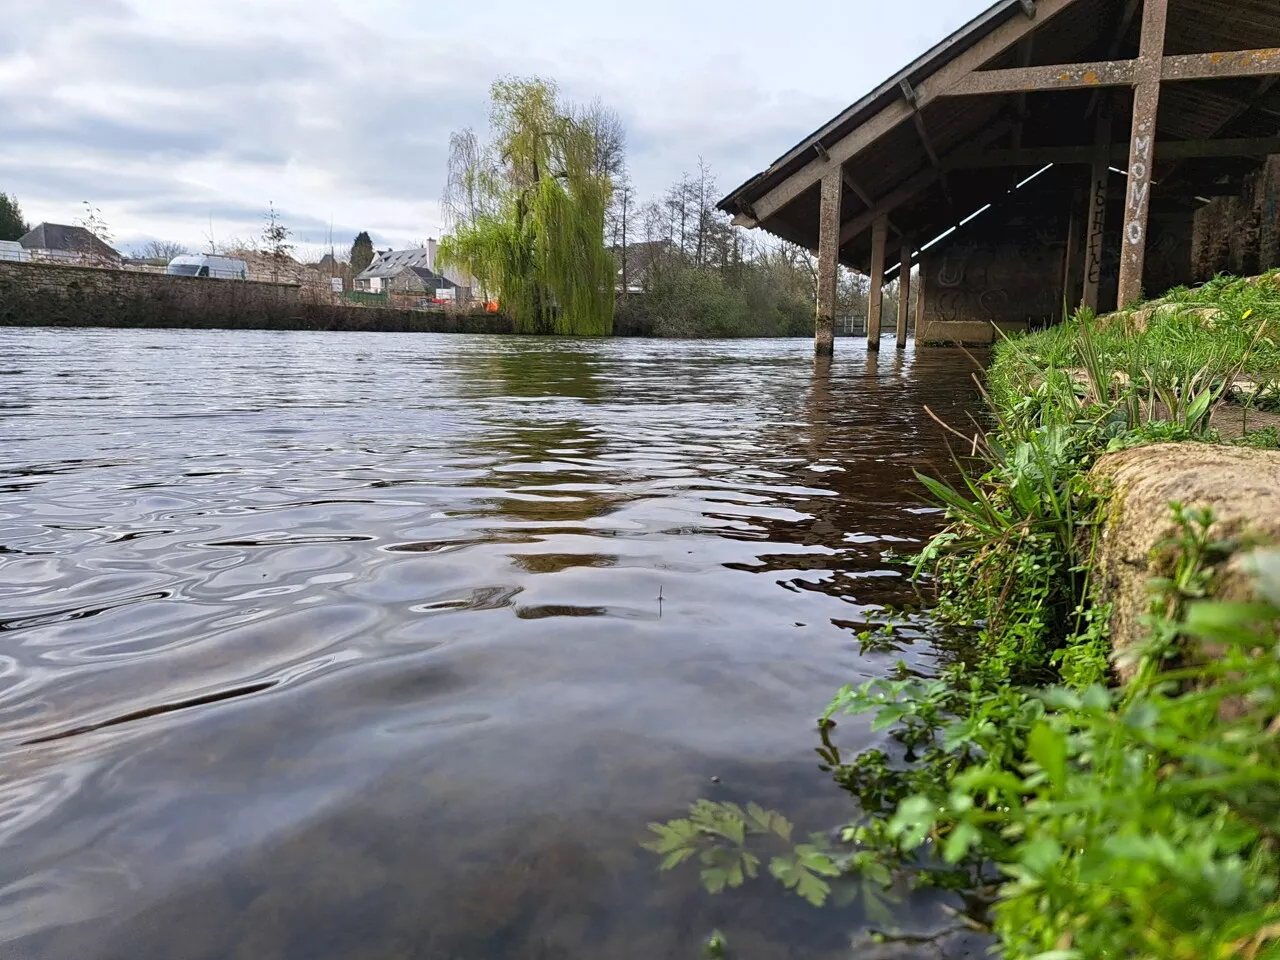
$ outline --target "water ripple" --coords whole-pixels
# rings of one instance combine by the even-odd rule
[[[856,635],[914,596],[887,553],[908,554],[941,520],[916,494],[911,471],[945,468],[949,458],[938,429],[917,414],[922,404],[955,421],[972,398],[968,360],[956,354],[865,356],[842,342],[838,362],[815,370],[807,342],[689,343],[192,331],[0,330],[0,767],[0,940],[12,955],[58,958],[508,956],[644,958],[695,955],[699,938],[717,924],[761,957],[841,957],[858,910],[818,918],[768,887],[709,903],[683,878],[659,878],[634,842],[644,825],[707,793],[782,807],[808,830],[838,823],[847,808],[810,761],[813,716],[843,682],[931,664],[927,616],[902,627],[900,651],[864,653]],[[851,747],[881,738],[853,720],[840,726]],[[912,904],[906,923],[930,921],[931,901]]]

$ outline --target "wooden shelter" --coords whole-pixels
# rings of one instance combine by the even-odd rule
[[[897,344],[904,347],[911,263],[920,260],[916,339],[945,342],[989,342],[995,326],[1022,328],[1060,318],[1064,303],[1108,308],[1192,279],[1191,258],[1199,210],[1218,196],[1237,194],[1271,154],[1280,154],[1280,0],[1002,0],[815,132],[719,203],[740,222],[818,251],[817,352],[831,352],[837,262],[871,276],[867,346],[879,349],[883,282],[896,271],[902,279]]]

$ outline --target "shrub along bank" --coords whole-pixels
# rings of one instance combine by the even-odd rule
[[[958,486],[920,478],[947,511],[948,525],[917,558],[917,581],[934,603],[934,616],[962,635],[937,678],[900,675],[843,689],[827,710],[819,753],[838,784],[856,798],[856,813],[837,844],[815,837],[795,845],[787,822],[769,811],[701,802],[687,818],[652,827],[665,868],[696,856],[709,889],[735,886],[756,875],[762,842],[778,845],[769,873],[816,904],[851,888],[878,909],[895,883],[964,892],[963,926],[992,932],[1007,959],[1280,957],[1280,549],[1253,541],[1247,524],[1222,528],[1210,507],[1169,502],[1140,640],[1112,659],[1110,600],[1097,562],[1103,540],[1122,506],[1098,460],[1151,443],[1228,444],[1276,450],[1275,410],[1280,406],[1280,273],[1248,281],[1221,279],[1195,291],[1179,290],[1139,311],[1098,319],[1083,313],[1057,328],[999,345],[988,378],[989,420],[986,431],[955,430],[966,469]],[[843,757],[829,719],[843,713],[873,713],[872,729],[890,731],[897,747]],[[1253,591],[1215,595],[1227,567],[1246,570]]]

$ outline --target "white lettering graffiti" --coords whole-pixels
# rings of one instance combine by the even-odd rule
[[[1148,198],[1150,190],[1150,181],[1139,182],[1133,181],[1131,187],[1130,209],[1136,214],[1141,213]]]
[[[1139,220],[1131,220],[1126,227],[1128,242],[1132,245],[1137,245],[1141,243],[1143,238],[1144,230],[1143,226]]]

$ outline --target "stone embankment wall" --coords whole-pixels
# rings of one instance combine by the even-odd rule
[[[1150,605],[1149,579],[1171,575],[1173,555],[1161,546],[1178,534],[1169,503],[1212,508],[1215,518],[1212,534],[1215,540],[1235,543],[1239,550],[1219,569],[1214,595],[1225,600],[1249,600],[1253,579],[1249,565],[1251,548],[1280,543],[1280,452],[1194,443],[1145,446],[1102,457],[1092,472],[1098,488],[1111,496],[1108,517],[1095,567],[1101,602],[1112,604],[1112,642],[1118,656],[1139,642],[1146,632],[1143,619]],[[1127,681],[1132,676],[1133,667],[1120,656],[1120,676]]]
[[[0,261],[0,326],[143,327],[361,331],[510,333],[510,320],[493,314],[446,313],[370,308],[315,301],[306,288],[295,285],[170,276],[111,269]]]

